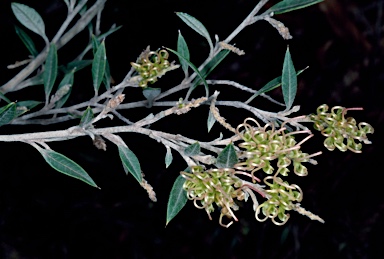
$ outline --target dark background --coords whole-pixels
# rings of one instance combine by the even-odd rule
[[[370,122],[375,129],[375,134],[368,136],[373,145],[364,145],[362,154],[329,152],[322,145],[323,137],[319,134],[304,145],[305,152],[324,151],[317,166],[309,165],[309,176],[302,178],[293,176],[289,181],[300,185],[304,192],[303,207],[322,217],[327,223],[319,223],[293,212],[287,224],[281,227],[268,222],[261,223],[255,220],[251,203],[245,203],[236,214],[240,221],[225,229],[218,225],[219,212],[213,213],[213,221],[209,221],[204,211],[196,209],[190,201],[175,219],[165,228],[166,205],[173,182],[186,165],[174,151],[174,163],[166,170],[164,164],[165,148],[148,137],[135,134],[120,134],[137,156],[147,179],[157,193],[158,203],[152,203],[145,192],[132,177],[125,175],[115,146],[109,144],[106,152],[95,149],[90,139],[85,137],[49,145],[55,150],[66,155],[81,165],[102,189],[100,190],[60,174],[49,167],[38,152],[28,145],[20,143],[1,143],[0,192],[0,258],[285,258],[384,258],[383,238],[384,210],[381,151],[384,113],[382,108],[384,75],[383,56],[383,21],[384,1],[328,0],[321,4],[274,17],[290,28],[293,39],[287,42],[266,22],[261,21],[245,29],[233,42],[247,54],[240,57],[231,53],[209,78],[229,79],[257,89],[280,74],[285,51],[288,43],[296,69],[309,68],[299,78],[299,86],[295,103],[302,106],[298,115],[314,112],[317,106],[326,103],[331,106],[364,107],[364,111],[347,113],[360,121]],[[120,1],[108,1],[102,16],[102,31],[106,31],[112,24],[123,25],[121,29],[106,39],[107,53],[112,75],[116,82],[121,81],[140,52],[148,45],[155,49],[165,46],[175,49],[178,29],[182,32],[190,48],[192,63],[199,64],[209,54],[206,41],[186,26],[173,12],[180,11],[189,13],[204,23],[211,35],[218,34],[222,40],[244,19],[258,1],[241,0],[223,1],[178,0]],[[6,0],[0,3],[1,66],[0,85],[6,83],[18,70],[7,70],[6,65],[25,59],[28,53],[12,29],[17,22],[10,10],[10,1]],[[206,141],[218,137],[220,132],[229,134],[217,124],[207,136],[206,131],[207,107],[201,107],[181,116],[170,116],[150,127]],[[48,38],[52,37],[65,18],[66,8],[63,1],[19,1],[36,9],[45,21]],[[69,104],[89,99],[93,94],[90,68],[76,73],[74,91]],[[59,51],[59,64],[70,62],[89,40],[85,31]],[[74,121],[50,126],[2,126],[0,134],[41,131],[67,128],[79,122]],[[43,87],[37,86],[7,95],[11,100],[44,99]],[[230,87],[219,86],[211,88],[220,91],[220,100],[246,100],[249,96]],[[236,125],[250,114],[242,110],[220,108],[221,113],[231,125]],[[182,72],[174,71],[161,78],[155,86],[167,90],[182,80]],[[124,112],[128,119],[134,121],[161,110],[141,108]],[[282,108],[256,97],[252,105],[271,111],[278,111]],[[129,89],[125,92],[127,101],[142,99],[140,89]],[[117,120],[106,120],[95,125],[99,127],[123,124]],[[43,40],[29,32],[39,50],[43,47]],[[283,100],[279,89],[270,94],[277,99]],[[176,100],[186,93],[171,95],[167,100]],[[198,89],[193,98],[204,92]]]

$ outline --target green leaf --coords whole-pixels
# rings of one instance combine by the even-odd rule
[[[118,27],[113,27],[111,28],[106,32],[97,36],[97,38],[100,42],[103,39],[107,38],[106,37],[120,29],[123,26],[116,26]]]
[[[5,102],[10,103],[11,102],[5,95],[0,92],[0,99],[4,100]]]
[[[41,36],[47,41],[47,38],[45,34],[45,25],[41,17],[34,9],[22,4],[13,2],[11,5],[12,10],[15,16],[19,22],[25,26],[25,27]]]
[[[283,65],[282,78],[282,89],[285,105],[286,103],[286,109],[288,110],[291,108],[295,98],[297,90],[297,78],[296,73],[291,57],[289,50],[289,48],[288,47],[285,56]]]
[[[111,89],[110,88],[111,80],[110,68],[108,60],[106,60],[105,74],[104,75],[103,82],[107,90]]]
[[[203,82],[205,87],[206,93],[206,97],[210,96],[209,95],[209,87],[205,79],[201,74],[196,66],[194,65],[187,59],[179,53],[171,49],[167,48],[166,49],[175,54],[180,58],[184,60],[192,69],[200,78]],[[189,94],[195,89],[191,87],[188,91],[187,96],[191,95]]]
[[[80,124],[78,125],[83,126],[91,122],[94,117],[94,114],[91,108],[90,109],[89,105],[83,114],[81,118],[80,123]]]
[[[190,156],[194,156],[199,154],[201,149],[200,146],[199,142],[194,142],[196,143],[192,144],[185,148],[184,153],[185,155]]]
[[[39,146],[34,147],[38,150],[45,160],[51,167],[57,171],[67,175],[74,178],[78,179],[94,187],[99,188],[85,170],[80,166],[72,160],[65,156],[59,153],[52,150],[48,150],[40,148]]]
[[[105,42],[103,41],[98,48],[94,56],[94,58],[92,64],[92,70],[93,86],[96,94],[98,92],[99,88],[104,76],[106,63],[106,55]]]
[[[19,37],[28,50],[31,54],[31,55],[35,57],[38,55],[38,51],[36,49],[35,45],[30,37],[22,29],[17,26],[15,26],[15,29],[16,33]]]
[[[120,145],[118,147],[120,157],[124,167],[133,175],[136,180],[140,183],[142,182],[142,176],[140,164],[138,159],[134,153],[127,147]]]
[[[208,118],[207,123],[208,132],[210,132],[211,129],[216,121],[216,120],[211,111],[209,110]]]
[[[49,50],[47,58],[45,62],[44,70],[43,74],[44,86],[46,97],[48,99],[51,92],[57,76],[58,64],[57,50],[55,44],[51,44]]]
[[[230,53],[230,50],[221,50],[217,55],[213,57],[211,61],[207,63],[201,71],[200,70],[201,77],[205,78],[215,69],[217,65],[221,63],[224,58]],[[193,91],[196,87],[198,85],[202,82],[201,79],[202,78],[196,78],[193,83],[191,88]]]
[[[92,64],[93,60],[81,60],[77,61],[73,61],[69,63],[65,66],[60,66],[60,69],[66,74],[73,71],[74,72],[76,72]]]
[[[27,112],[32,109],[38,105],[42,103],[42,102],[30,100],[26,101],[21,101],[16,103],[17,106],[16,111],[16,117],[17,117]]]
[[[151,108],[154,100],[156,97],[160,95],[161,91],[161,89],[159,88],[152,88],[148,87],[143,89],[143,94],[146,99],[147,99],[148,103],[146,106],[147,108]]]
[[[186,42],[180,31],[179,32],[179,33],[177,45],[177,52],[181,54],[183,56],[188,60],[190,59],[190,55],[188,47]],[[188,76],[188,64],[184,59],[180,58],[179,59],[180,63],[184,72],[186,77]]]
[[[179,12],[175,13],[190,27],[198,33],[207,39],[209,45],[211,50],[213,50],[213,44],[209,34],[207,30],[203,24],[198,20],[192,16],[186,13]]]
[[[0,127],[9,123],[17,116],[16,109],[16,103],[12,102],[5,106],[0,108]]]
[[[319,3],[323,1],[324,0],[284,0],[280,2],[271,7],[267,12],[272,12],[275,14],[279,14],[292,11],[295,10],[307,7],[311,5]]]
[[[245,102],[247,104],[253,100],[253,99],[262,94],[277,88],[277,87],[281,86],[281,82],[282,76],[280,76],[270,81],[264,86],[259,90]],[[303,71],[307,69],[308,68],[304,68],[296,73],[297,76],[301,74]]]
[[[95,35],[92,35],[91,39],[92,47],[93,55],[95,55],[97,51],[97,50],[101,43],[98,40]]]
[[[226,146],[218,156],[217,158],[216,165],[219,168],[233,168],[233,167],[237,162],[238,164],[238,158],[235,150],[233,144],[230,144]]]
[[[71,85],[71,86],[67,94],[66,94],[59,100],[55,103],[55,108],[60,108],[65,104],[68,99],[70,95],[72,90],[72,86],[74,82],[74,71],[70,71],[72,72],[67,73],[64,77],[60,83],[58,87],[58,92],[63,86],[67,85]]]
[[[166,151],[165,162],[166,168],[168,168],[171,163],[172,163],[173,159],[172,153],[170,148],[169,146],[165,146],[166,148],[167,153]]]
[[[183,185],[186,180],[180,174],[176,179],[171,190],[167,206],[166,225],[176,216],[185,205],[188,199],[187,200],[187,195],[185,190],[183,189]]]

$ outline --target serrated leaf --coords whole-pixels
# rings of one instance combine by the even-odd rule
[[[17,26],[15,26],[15,29],[16,33],[19,37],[28,50],[31,54],[31,55],[35,57],[38,55],[38,51],[36,49],[35,45],[30,37],[22,29]]]
[[[319,3],[323,1],[324,0],[284,0],[280,2],[271,7],[267,12],[272,12],[275,14],[280,14],[307,7],[311,5]]]
[[[92,71],[93,85],[95,93],[97,93],[104,76],[106,63],[106,55],[105,42],[103,41],[98,48],[94,56],[94,58],[92,64]]]
[[[209,45],[211,50],[213,50],[213,44],[209,34],[207,30],[203,24],[198,20],[194,17],[186,13],[178,12],[176,13],[178,16],[178,17],[182,19],[186,24],[198,33],[204,37],[205,37],[208,42]]]
[[[203,82],[205,87],[206,93],[206,97],[210,96],[209,95],[209,87],[205,79],[201,74],[196,66],[194,65],[187,59],[179,53],[171,49],[167,48],[166,49],[175,54],[180,58],[184,60],[192,69],[199,77]],[[191,87],[188,91],[187,96],[191,95],[189,94],[195,89]]]
[[[58,87],[58,91],[63,87],[66,85],[71,85],[71,86],[68,92],[59,100],[55,103],[55,108],[60,108],[65,104],[68,99],[70,95],[72,90],[72,86],[74,82],[74,72],[72,71],[68,73],[64,76]]]
[[[264,86],[259,90],[245,102],[247,104],[253,100],[253,99],[262,94],[268,92],[281,86],[281,82],[282,76],[280,76],[270,81]],[[299,70],[296,74],[297,76],[301,74],[302,72],[306,70],[306,68]]]
[[[207,125],[208,131],[209,133],[211,129],[216,121],[216,120],[211,111],[209,110],[208,118],[207,121]]]
[[[156,97],[160,95],[161,91],[161,89],[159,88],[152,88],[148,87],[143,89],[143,94],[144,96],[147,100],[148,101],[147,108],[151,108],[154,100]]]
[[[226,146],[218,156],[216,162],[216,166],[219,168],[233,168],[233,167],[237,162],[238,164],[238,158],[235,150],[233,144],[230,144]]]
[[[5,95],[0,92],[0,99],[4,100],[5,102],[10,103],[11,102]]]
[[[16,109],[17,104],[13,102],[1,108],[0,109],[0,127],[9,123],[17,116]]]
[[[296,73],[291,56],[289,50],[289,48],[287,48],[285,55],[282,74],[282,89],[284,100],[286,107],[287,111],[291,108],[295,98],[297,90],[297,78]]]
[[[166,225],[176,216],[185,205],[187,201],[187,196],[186,192],[183,188],[183,183],[184,185],[185,179],[180,174],[176,179],[171,190],[167,206]]]
[[[215,69],[217,65],[221,63],[224,59],[230,52],[230,50],[221,50],[217,55],[213,57],[211,61],[207,63],[201,71],[200,70],[201,77],[205,78]],[[201,79],[202,78],[196,78],[193,82],[191,89],[193,90],[202,82]]]
[[[134,153],[127,147],[119,145],[118,147],[120,158],[122,162],[124,167],[128,170],[128,172],[132,174],[136,180],[140,183],[142,182],[142,176],[140,164],[138,159]]]
[[[80,124],[78,125],[83,126],[87,124],[92,121],[93,117],[94,119],[94,114],[91,108],[90,109],[89,105],[83,114],[81,118],[80,123]]]
[[[78,179],[94,187],[99,188],[85,170],[79,165],[72,160],[65,156],[59,153],[52,150],[43,149],[37,146],[35,147],[40,153],[48,164],[57,171],[67,175],[74,178]]]
[[[186,42],[180,31],[179,32],[179,33],[177,45],[177,52],[179,53],[187,59],[189,60],[190,59],[190,55],[188,47]],[[184,72],[186,77],[188,76],[188,69],[189,65],[188,64],[184,59],[180,58],[179,59],[180,63]]]
[[[13,2],[11,5],[12,10],[17,20],[27,28],[32,31],[43,37],[46,42],[47,38],[45,34],[45,25],[42,18],[41,17],[34,9],[22,4]]]
[[[201,149],[200,146],[199,142],[195,142],[184,149],[184,154],[188,156],[194,156],[199,154]]]
[[[172,163],[173,159],[172,153],[170,147],[168,146],[166,146],[166,150],[165,163],[167,169],[171,163]]]
[[[58,64],[57,49],[55,45],[56,44],[51,44],[49,50],[46,61],[45,62],[43,75],[44,85],[44,89],[46,96],[47,100],[48,99],[51,92],[57,76]]]

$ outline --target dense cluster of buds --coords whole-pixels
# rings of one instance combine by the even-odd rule
[[[138,72],[141,78],[139,82],[139,86],[144,88],[147,87],[148,83],[152,83],[156,82],[158,77],[160,77],[165,74],[165,73],[170,66],[170,62],[167,60],[169,56],[168,52],[166,50],[152,51],[148,48],[142,52],[138,59],[137,63],[131,62],[132,67]]]
[[[310,114],[308,118],[314,122],[314,128],[320,131],[326,138],[324,142],[326,148],[331,151],[335,149],[335,147],[342,151],[350,150],[356,153],[361,153],[362,143],[356,143],[355,140],[367,144],[371,144],[366,135],[366,134],[375,132],[373,128],[370,124],[363,122],[357,124],[356,120],[352,117],[344,118],[348,110],[361,110],[361,108],[352,108],[348,109],[340,106],[336,106],[331,109],[331,112],[328,113],[329,108],[325,103],[317,108],[317,114]]]
[[[210,219],[212,219],[210,214],[215,210],[213,204],[216,204],[221,210],[220,220],[219,221],[220,225],[227,227],[232,224],[232,222],[226,225],[222,223],[223,216],[227,216],[228,218],[232,218],[236,221],[238,221],[232,210],[238,210],[238,206],[233,199],[243,200],[245,196],[244,192],[241,190],[242,180],[235,176],[235,170],[226,168],[224,169],[216,169],[206,170],[201,166],[191,166],[191,173],[185,172],[181,172],[181,174],[186,180],[183,187],[186,190],[188,199],[193,200],[196,208],[205,209]]]

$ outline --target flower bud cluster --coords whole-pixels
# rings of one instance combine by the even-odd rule
[[[366,144],[371,144],[366,134],[375,132],[373,128],[370,124],[363,122],[357,124],[356,120],[352,117],[344,118],[348,110],[357,110],[352,108],[348,109],[340,106],[336,106],[331,109],[331,112],[326,112],[330,109],[325,103],[317,108],[317,114],[312,114],[307,117],[314,122],[314,129],[321,131],[321,134],[327,137],[324,142],[324,146],[329,150],[332,151],[336,148],[343,152],[349,149],[350,150],[356,153],[361,153],[362,144],[354,141],[363,142]]]
[[[226,225],[222,224],[222,219],[223,215],[238,221],[232,210],[238,210],[238,206],[233,199],[243,200],[245,196],[244,192],[241,190],[242,180],[235,176],[235,170],[226,168],[206,170],[201,166],[191,166],[191,173],[185,172],[181,172],[181,174],[186,180],[183,187],[186,190],[188,199],[193,200],[196,208],[205,209],[210,219],[212,219],[210,214],[215,210],[213,204],[216,204],[221,210],[220,221],[220,225],[227,227],[232,224],[232,222]]]
[[[157,81],[157,78],[162,76],[167,70],[170,66],[170,62],[167,60],[169,56],[168,52],[166,50],[152,51],[148,48],[141,54],[137,62],[138,63],[131,62],[132,67],[138,72],[142,79],[139,82],[139,86],[144,88],[147,87],[148,83],[153,83]]]

